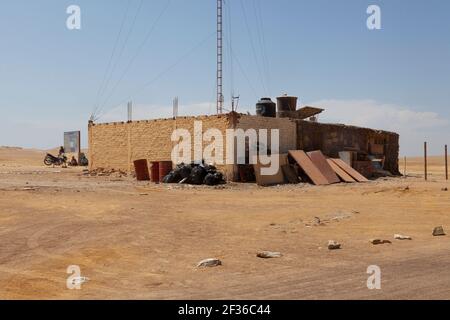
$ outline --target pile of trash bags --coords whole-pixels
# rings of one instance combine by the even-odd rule
[[[211,165],[200,164],[192,163],[188,165],[181,163],[163,179],[163,183],[177,183],[181,184],[202,185],[214,186],[224,184],[225,180],[223,174],[217,170],[217,168]]]

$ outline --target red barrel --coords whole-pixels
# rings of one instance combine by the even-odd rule
[[[159,168],[159,162],[151,162],[151,181],[157,183],[160,181]]]
[[[164,177],[169,174],[172,170],[172,161],[160,161],[159,164],[159,181],[162,182],[163,182]]]
[[[134,165],[136,174],[136,179],[139,181],[146,181],[150,180],[148,165],[147,160],[145,159],[140,159],[142,160],[138,160],[134,161]]]

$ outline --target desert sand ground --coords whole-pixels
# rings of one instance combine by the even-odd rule
[[[450,185],[445,181],[442,156],[430,158],[430,180],[423,182],[421,158],[408,159],[408,178],[386,178],[364,184],[343,184],[321,187],[302,184],[263,188],[252,185],[232,184],[218,188],[170,186],[136,182],[126,177],[85,177],[80,169],[47,168],[42,165],[43,153],[39,151],[1,148],[0,153],[0,299],[437,299],[450,299],[450,236],[432,237],[433,227],[443,225],[450,233],[450,192],[442,190]],[[67,269],[69,265],[80,265],[82,275],[89,278],[80,291],[66,289]],[[366,286],[368,265],[380,266],[382,274],[382,290],[369,290]],[[222,259],[223,266],[207,269],[197,269],[196,265],[200,260],[213,257]],[[280,251],[282,258],[265,260],[255,257],[259,250]],[[331,251],[327,249],[328,239],[342,242],[342,250]],[[372,238],[387,239],[393,243],[376,246],[369,243]],[[392,238],[397,233],[412,236],[412,241],[399,241]],[[317,226],[315,217],[323,222]]]

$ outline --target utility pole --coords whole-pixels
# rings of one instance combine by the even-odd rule
[[[223,0],[217,0],[217,114],[223,114],[223,105],[224,101],[223,96],[223,30],[222,26],[223,18]]]
[[[448,147],[449,146],[445,145],[445,162],[446,180],[448,180]]]
[[[425,180],[428,180],[428,171],[427,154],[427,142],[424,142],[424,174]]]

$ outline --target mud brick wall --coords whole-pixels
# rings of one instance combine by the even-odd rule
[[[126,124],[122,123],[109,123],[111,124],[94,125],[90,124],[88,128],[89,157],[89,166],[90,170],[101,168],[110,169],[124,170],[124,171],[128,170],[128,128]]]
[[[180,117],[176,119],[167,119],[143,121],[137,121],[126,123],[89,124],[89,138],[90,168],[91,170],[100,168],[121,170],[129,172],[134,171],[133,160],[146,159],[150,161],[163,161],[171,159],[171,153],[175,143],[171,141],[172,132],[176,129],[185,129],[192,133],[192,145],[194,142],[194,121],[202,121],[202,131],[204,132],[211,128],[219,129],[225,135],[226,129],[230,127],[230,121],[227,115],[222,116],[200,117]],[[226,173],[226,166],[219,166],[218,168]],[[192,146],[192,156],[194,156],[194,146]],[[204,147],[210,143],[203,142]]]
[[[338,153],[346,148],[353,148],[371,154],[376,148],[377,152],[381,149],[385,158],[385,169],[394,174],[400,174],[398,166],[399,148],[399,135],[395,133],[338,124],[327,124],[296,120],[297,124],[297,148],[307,151],[320,150],[326,155],[330,157],[339,157]]]

